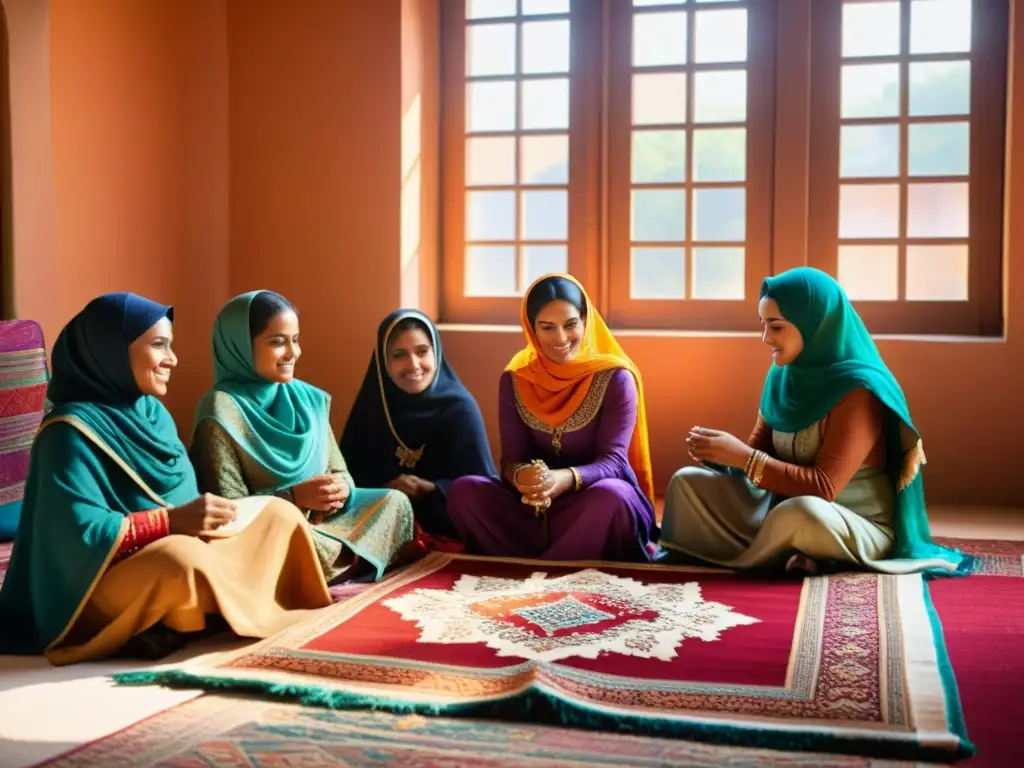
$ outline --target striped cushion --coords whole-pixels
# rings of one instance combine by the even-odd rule
[[[17,528],[32,443],[44,413],[44,404],[48,377],[42,330],[34,321],[22,320],[0,321],[0,541],[12,538]]]

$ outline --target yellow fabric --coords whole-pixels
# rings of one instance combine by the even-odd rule
[[[637,418],[629,449],[629,462],[637,477],[641,489],[653,502],[654,488],[642,377],[639,370],[616,340],[580,283],[570,275],[557,275],[575,283],[580,289],[586,302],[586,321],[580,350],[572,360],[565,364],[553,362],[542,353],[533,328],[527,316],[527,298],[533,285],[525,293],[521,305],[521,325],[527,340],[527,346],[514,355],[506,368],[514,377],[522,404],[537,418],[550,427],[557,427],[569,419],[583,403],[596,373],[611,369],[624,368],[634,376],[637,392]]]

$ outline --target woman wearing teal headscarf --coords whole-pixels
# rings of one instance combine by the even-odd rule
[[[173,309],[132,294],[118,292],[94,300],[63,329],[53,348],[53,376],[46,395],[54,407],[42,423],[32,449],[23,507],[8,575],[0,592],[0,653],[45,654],[53,664],[65,664],[118,653],[155,659],[181,647],[187,635],[204,629],[209,614],[219,614],[240,635],[263,638],[309,615],[307,610],[331,604],[302,515],[284,501],[268,505],[248,526],[229,538],[218,528],[235,520],[236,502],[198,493],[195,475],[169,413],[160,402],[177,359],[171,348]],[[265,568],[255,578],[246,565],[257,557]]]
[[[773,349],[774,364],[765,380],[756,427],[746,443],[727,433],[695,426],[687,437],[691,456],[703,466],[682,468],[671,480],[666,497],[662,545],[692,556],[733,568],[784,566],[813,572],[823,563],[853,564],[886,573],[932,572],[950,573],[966,567],[964,555],[933,543],[929,532],[920,469],[925,460],[919,435],[911,419],[906,399],[842,288],[828,275],[812,268],[799,268],[763,280],[759,307],[765,343]]]
[[[330,396],[293,376],[300,353],[298,318],[293,306],[277,293],[257,290],[234,298],[219,312],[213,333],[214,387],[202,398],[196,412],[190,455],[198,473],[200,489],[237,499],[252,494],[272,494],[291,500],[307,514],[324,574],[331,583],[362,574],[365,569],[378,579],[403,545],[412,540],[414,531],[411,502],[401,491],[356,489],[329,423]],[[363,569],[356,567],[360,560],[369,565]]]

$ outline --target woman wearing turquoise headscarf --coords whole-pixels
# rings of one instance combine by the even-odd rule
[[[412,540],[414,529],[411,502],[402,492],[386,489],[373,490],[356,488],[329,424],[330,396],[293,376],[300,353],[298,316],[291,303],[271,291],[255,291],[235,297],[219,312],[213,334],[215,387],[204,396],[197,409],[190,453],[202,489],[232,499],[260,493],[279,496],[294,502],[308,517],[324,574],[330,583],[370,573],[378,579],[403,545]]]
[[[95,299],[63,329],[53,348],[53,376],[46,395],[54,406],[41,425],[32,449],[23,509],[8,575],[0,592],[0,653],[45,654],[53,664],[65,664],[115,654],[157,658],[181,647],[188,635],[206,629],[208,616],[218,613],[237,634],[264,638],[310,615],[308,611],[331,603],[302,514],[293,506],[277,499],[231,537],[220,527],[235,522],[237,503],[221,498],[199,494],[194,473],[169,413],[157,398],[164,396],[177,359],[172,350],[172,309],[132,294],[118,292]],[[247,565],[257,557],[264,567],[254,575]]]
[[[666,497],[662,545],[734,569],[778,566],[814,572],[821,564],[852,564],[887,573],[931,572],[952,573],[966,565],[964,555],[935,544],[930,536],[920,472],[925,456],[903,392],[882,359],[869,333],[836,280],[817,269],[799,268],[763,280],[759,305],[764,343],[771,347],[774,363],[765,380],[757,423],[747,443],[721,431],[694,427],[687,438],[691,457],[703,466],[682,468],[671,480]]]

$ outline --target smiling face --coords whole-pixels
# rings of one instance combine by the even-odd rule
[[[541,352],[549,359],[556,363],[569,363],[579,351],[584,334],[586,319],[572,303],[557,298],[538,312],[534,324],[534,329]]]
[[[162,397],[166,395],[171,371],[177,364],[177,358],[172,349],[173,337],[172,322],[166,317],[160,320],[129,346],[129,358],[134,381],[142,394]]]
[[[426,390],[433,381],[436,365],[435,351],[429,335],[423,328],[416,325],[399,331],[391,336],[388,342],[386,368],[390,377],[397,387],[409,394],[419,394]]]
[[[792,363],[799,355],[803,349],[804,343],[801,333],[793,324],[784,318],[775,300],[768,296],[764,296],[759,303],[759,314],[763,331],[761,341],[772,348],[773,363],[780,367]]]
[[[255,370],[262,378],[275,383],[287,383],[293,379],[295,365],[301,354],[299,342],[299,322],[296,313],[290,309],[273,316],[267,326],[253,341],[253,361]]]

